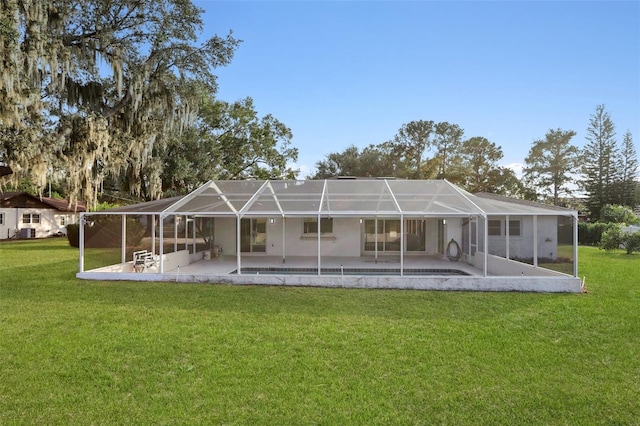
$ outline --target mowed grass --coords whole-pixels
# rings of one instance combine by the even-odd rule
[[[85,281],[75,279],[79,254],[63,239],[0,243],[0,424],[387,424],[577,424],[631,425],[640,422],[640,256],[601,252],[594,248],[580,247],[580,273],[585,276],[589,294],[550,294],[404,291]]]

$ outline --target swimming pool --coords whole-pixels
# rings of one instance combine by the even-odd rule
[[[400,268],[321,268],[321,275],[355,275],[378,276],[382,275],[387,276],[400,276]],[[269,275],[318,275],[318,268],[272,267],[248,267],[240,269],[242,274]],[[433,276],[468,276],[472,274],[459,270],[455,269],[422,268],[408,268],[403,270],[403,275],[420,276],[426,275]],[[237,269],[231,274],[238,274]]]

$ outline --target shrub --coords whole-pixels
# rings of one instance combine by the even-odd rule
[[[635,251],[640,251],[640,231],[635,232],[631,232],[623,233],[621,240],[621,246],[625,249],[627,254],[631,254]]]
[[[69,224],[66,226],[67,232],[67,237],[69,241],[70,246],[75,247],[79,247],[79,225],[77,224]]]
[[[610,229],[619,227],[613,223],[584,223],[582,222],[578,224],[578,241],[580,245],[598,246],[601,240],[603,233]]]
[[[635,251],[640,251],[640,231],[634,232],[623,232],[620,227],[615,227],[603,233],[601,241],[598,246],[602,249],[609,251],[621,248],[625,249],[627,254],[631,254]]]
[[[598,247],[607,251],[614,250],[619,248],[622,242],[622,232],[619,226],[615,226],[611,228],[603,233],[600,242],[598,243]]]
[[[92,226],[84,226],[85,247],[99,248],[114,247],[118,247],[122,244],[121,240],[122,236],[122,226],[121,217],[117,216],[91,216]],[[144,235],[145,229],[139,221],[134,218],[128,217],[126,223],[126,231],[127,245],[138,246]],[[69,242],[72,247],[79,247],[79,225],[67,225],[67,234]]]
[[[627,207],[618,205],[605,205],[601,210],[599,222],[608,223],[631,224],[637,224],[640,220],[633,211]]]

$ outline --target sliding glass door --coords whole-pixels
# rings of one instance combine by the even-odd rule
[[[262,253],[266,252],[266,218],[257,218],[255,219],[241,219],[241,252],[253,252]]]
[[[401,245],[401,224],[399,219],[366,219],[364,222],[364,252],[375,252],[377,247],[377,252],[399,252]],[[414,251],[425,251],[425,241],[426,233],[424,220],[405,220],[405,251],[409,252]]]

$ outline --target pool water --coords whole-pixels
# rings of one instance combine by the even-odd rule
[[[400,268],[391,269],[371,268],[321,268],[321,275],[353,275],[376,276],[382,275],[395,276],[400,276]],[[241,268],[241,274],[288,275],[317,275],[319,269],[315,268],[296,268],[274,267],[264,267],[262,268],[254,267]],[[469,276],[470,274],[460,270],[454,269],[422,269],[411,268],[403,270],[403,274],[406,275],[425,276],[423,275],[448,276],[452,275],[461,276]],[[237,269],[231,273],[237,275]]]

